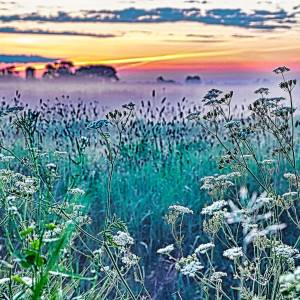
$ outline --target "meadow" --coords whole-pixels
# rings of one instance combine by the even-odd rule
[[[14,99],[3,99],[1,104],[0,205],[0,291],[2,299],[258,299],[299,299],[300,272],[297,266],[299,262],[299,174],[299,141],[298,120],[292,97],[296,81],[285,79],[286,67],[277,70],[286,98],[269,96],[269,89],[259,88],[254,95],[258,98],[250,105],[232,105],[233,92],[211,89],[198,104],[188,102],[185,98],[175,103],[166,98],[153,100],[155,93],[147,100],[136,103],[125,103],[108,111],[96,102],[78,101],[71,103],[66,95],[53,101],[42,100],[34,107],[22,101],[22,95],[17,91]]]

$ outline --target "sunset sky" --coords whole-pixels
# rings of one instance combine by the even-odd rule
[[[80,65],[87,63],[109,64],[115,66],[120,74],[137,76],[165,72],[179,75],[184,73],[219,74],[239,76],[245,74],[268,72],[278,65],[286,65],[300,73],[300,1],[290,0],[275,1],[245,0],[247,1],[179,0],[57,0],[46,1],[34,0],[10,1],[0,0],[0,63],[23,63],[36,62],[37,66],[56,59],[69,59]]]

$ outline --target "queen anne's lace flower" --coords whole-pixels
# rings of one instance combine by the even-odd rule
[[[158,254],[162,254],[163,255],[168,254],[174,250],[174,245],[172,244],[168,245],[166,247],[158,249],[157,252]]]
[[[95,250],[94,249],[93,254],[95,256],[101,256],[103,252],[104,251],[100,248]]]
[[[17,179],[17,176],[19,180],[15,183],[16,188],[22,193],[28,195],[33,195],[37,190],[37,179],[33,177],[27,177],[20,174],[15,174]]]
[[[220,200],[215,202],[214,202],[210,205],[202,209],[201,214],[206,215],[212,215],[216,212],[217,212],[223,208],[227,205],[227,202],[224,200]]]
[[[282,244],[281,245],[275,246],[274,251],[277,256],[280,256],[286,258],[291,258],[295,255],[299,253],[300,252],[296,249],[288,245]]]
[[[227,180],[228,179],[235,179],[240,177],[243,175],[239,172],[232,172],[226,175]]]
[[[123,247],[134,244],[134,240],[133,239],[127,232],[119,231],[118,230],[117,235],[113,236],[113,242],[117,245]]]
[[[201,182],[203,182],[201,189],[210,192],[216,190],[225,190],[232,186],[234,186],[234,184],[230,179],[234,178],[240,172],[234,172],[234,176],[229,175],[231,174],[226,175],[212,176],[207,176],[201,179]]]
[[[14,159],[14,156],[9,156],[3,155],[1,152],[0,154],[0,162],[5,162],[5,163],[9,162]]]
[[[57,165],[53,163],[48,163],[46,166],[47,168],[51,170],[52,169],[56,169],[57,167]]]
[[[234,260],[242,256],[243,256],[243,252],[241,247],[234,247],[229,249],[228,249],[223,252],[223,256],[228,258],[229,259]]]
[[[56,150],[55,152],[54,150],[54,154],[58,156],[67,156],[68,154],[68,152],[64,151],[60,151]]]
[[[179,205],[173,205],[169,207],[169,210],[173,210],[182,214],[193,214],[193,211],[190,209],[186,207]]]
[[[286,295],[287,299],[299,299],[300,295],[300,267],[298,267],[293,271],[295,272],[285,274],[280,276],[279,282],[280,284],[280,290],[282,294]]]
[[[184,275],[191,277],[195,277],[196,273],[202,269],[204,268],[199,261],[196,255],[194,254],[187,257],[183,257],[175,264],[175,268]]]
[[[261,94],[268,95],[269,93],[269,88],[265,88],[263,87],[258,89],[253,93],[257,94]]]
[[[102,129],[107,128],[107,127],[110,123],[111,122],[105,119],[101,119],[103,120],[94,121],[89,123],[87,126],[88,129]]]
[[[138,264],[139,260],[139,257],[136,255],[130,252],[125,252],[122,258],[121,259],[123,263],[129,267],[133,266],[137,264]]]
[[[100,271],[105,272],[105,273],[109,271],[110,269],[110,267],[109,266],[105,266],[101,268]]]
[[[261,164],[265,166],[273,166],[275,164],[275,160],[271,159],[266,159],[262,161],[261,160]]]
[[[290,71],[290,69],[285,66],[280,66],[282,67],[278,67],[272,71],[275,72],[273,73],[279,74]]]
[[[285,193],[281,196],[284,198],[290,198],[288,199],[296,197],[298,194],[297,192],[289,192]]]
[[[227,275],[227,273],[223,272],[215,272],[211,275],[210,279],[211,281],[218,282],[222,282],[222,277],[226,277]]]
[[[223,92],[217,89],[212,89],[207,92],[207,93],[204,97],[202,101],[202,102],[211,103],[212,100],[216,101],[217,99]],[[212,103],[214,103],[213,101]]]
[[[297,179],[295,174],[291,173],[286,173],[282,176],[289,181],[296,181],[296,179]]]
[[[79,188],[73,188],[69,190],[69,193],[75,195],[84,195],[85,193],[85,191]]]
[[[212,243],[205,243],[207,244],[202,244],[198,246],[195,250],[195,253],[198,254],[198,253],[203,254],[207,252],[209,250],[215,247],[216,246]]]
[[[274,200],[274,198],[270,197],[258,197],[256,200],[256,204],[269,204],[273,202]]]

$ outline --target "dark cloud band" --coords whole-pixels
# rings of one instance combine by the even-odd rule
[[[120,10],[85,10],[76,15],[61,11],[54,15],[45,16],[38,13],[33,13],[21,15],[12,15],[0,16],[0,21],[6,22],[15,21],[55,22],[57,23],[72,22],[108,23],[151,23],[174,22],[185,21],[216,25],[241,27],[248,28],[271,30],[278,28],[290,28],[291,23],[295,22],[295,14],[291,14],[282,9],[274,12],[265,10],[256,10],[251,13],[247,13],[239,9],[214,9],[203,11],[197,8],[182,9],[168,8],[146,9],[131,8]]]
[[[36,62],[45,63],[54,61],[58,60],[56,59],[51,58],[35,55],[8,55],[0,54],[0,63],[38,63]]]
[[[112,38],[122,36],[120,33],[119,35],[113,34],[101,34],[87,33],[71,31],[52,31],[36,29],[28,30],[23,30],[13,27],[0,27],[0,33],[6,33],[27,34],[48,35],[53,35],[74,36],[92,37],[99,38]]]

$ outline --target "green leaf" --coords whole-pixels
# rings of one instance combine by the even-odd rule
[[[28,268],[34,265],[39,267],[45,265],[46,263],[46,259],[45,257],[40,255],[39,252],[29,249],[28,249],[24,251],[24,256],[21,260],[21,266],[24,268]]]
[[[39,250],[41,247],[41,240],[39,239],[35,239],[37,240],[32,240],[34,241],[30,242],[30,247],[34,249],[35,250]]]
[[[57,226],[57,225],[53,223],[48,223],[50,224],[46,224],[45,227],[46,229],[50,230],[54,230]]]
[[[15,275],[11,277],[13,281],[16,281],[14,282],[19,283],[23,285],[30,286],[31,286],[32,282],[32,279],[29,277],[22,277],[18,275]]]
[[[20,230],[20,235],[23,239],[24,238],[30,234],[34,231],[34,227],[30,226],[32,227],[28,227],[21,231]]]
[[[50,260],[48,260],[42,276],[41,276],[39,280],[36,284],[34,289],[33,292],[31,300],[39,300],[42,294],[43,294],[43,290],[44,286],[48,283],[50,270],[51,271],[53,269],[58,262],[60,257],[60,252],[64,247],[68,241],[72,232],[74,224],[69,224],[68,226],[63,233],[61,237],[54,245],[54,246],[48,256]]]

